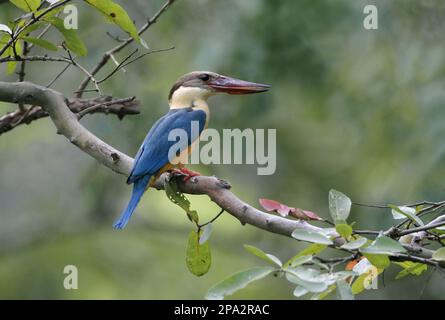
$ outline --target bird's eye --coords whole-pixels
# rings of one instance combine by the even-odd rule
[[[208,81],[210,79],[210,75],[208,74],[202,74],[201,76],[200,74],[200,79],[203,81]]]

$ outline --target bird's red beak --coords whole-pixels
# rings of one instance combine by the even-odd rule
[[[269,90],[270,86],[268,85],[250,82],[234,78],[224,76],[220,76],[207,83],[211,88],[218,92],[222,92],[230,94],[250,94],[263,92]]]

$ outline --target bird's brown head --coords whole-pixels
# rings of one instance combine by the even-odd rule
[[[208,71],[195,71],[184,75],[177,80],[171,89],[169,95],[169,100],[171,100],[174,94],[180,90],[183,92],[192,92],[203,95],[205,99],[210,95],[218,93],[239,94],[250,94],[263,92],[268,90],[271,87],[268,85],[250,82],[222,75]]]

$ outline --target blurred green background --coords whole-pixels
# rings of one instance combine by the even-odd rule
[[[270,93],[243,97],[219,96],[211,99],[212,118],[210,126],[214,128],[277,128],[277,170],[273,176],[256,176],[256,166],[218,165],[194,168],[206,174],[215,174],[230,181],[236,194],[256,207],[260,197],[276,199],[290,205],[312,210],[328,218],[327,197],[329,189],[334,188],[348,194],[354,201],[375,204],[416,202],[423,199],[444,200],[445,154],[445,109],[445,4],[440,0],[395,0],[391,1],[331,0],[240,0],[178,0],[143,37],[153,50],[175,45],[174,51],[149,56],[127,67],[127,73],[120,72],[104,84],[102,92],[118,97],[137,96],[142,102],[142,113],[120,121],[114,116],[93,115],[81,120],[87,128],[121,151],[133,156],[153,122],[167,111],[167,94],[176,77],[193,70],[210,70],[248,80],[272,84]],[[182,211],[170,202],[162,191],[147,192],[129,226],[120,233],[110,226],[126,204],[130,191],[123,176],[115,174],[72,146],[65,138],[57,135],[51,121],[43,119],[0,136],[0,298],[45,298],[202,299],[208,288],[233,272],[262,263],[243,249],[242,244],[255,245],[286,260],[307,245],[243,225],[227,214],[215,223],[211,241],[213,263],[209,273],[199,279],[190,274],[185,265],[186,236],[192,227]],[[359,299],[445,298],[444,281],[439,273],[393,281],[398,268],[392,267],[379,282],[379,290],[367,290]],[[79,33],[89,49],[89,56],[78,60],[89,68],[115,43],[104,32],[123,36],[119,29],[104,22],[102,17],[85,5],[80,5]],[[229,298],[292,299],[292,287],[283,279],[269,278],[252,285]],[[383,229],[394,223],[390,211],[354,207],[351,219],[359,229]],[[119,1],[139,25],[156,12],[164,1]],[[63,66],[53,63],[28,63],[28,80],[45,86]],[[53,87],[71,97],[83,75],[78,70],[71,69]],[[363,9],[366,4],[377,4],[379,11],[379,29],[371,32],[363,28]],[[63,267],[70,263],[79,268],[79,290],[63,289]],[[216,214],[219,210],[205,197],[191,197],[203,220]],[[0,5],[0,24],[20,15],[8,2]],[[1,114],[16,107],[0,103]],[[2,65],[0,80],[15,81],[16,77],[5,77]],[[135,45],[117,56],[122,59]],[[49,38],[60,39],[57,33],[51,33]]]

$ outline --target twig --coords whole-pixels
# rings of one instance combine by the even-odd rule
[[[93,113],[99,109],[110,105],[121,104],[128,102],[134,101],[136,97],[135,96],[127,98],[114,100],[100,103],[94,105],[85,109],[78,113],[77,112],[77,116],[78,120],[79,120],[85,116],[86,114]]]
[[[398,236],[402,236],[414,233],[428,230],[443,226],[445,225],[445,221],[441,221],[436,223],[428,224],[427,225],[409,229],[396,232],[397,237]]]
[[[71,62],[71,64],[72,64],[78,68],[84,73],[88,76],[95,86],[96,90],[95,91],[99,93],[100,96],[102,96],[102,93],[99,87],[99,84],[92,74],[90,74],[88,70],[81,65],[75,61],[69,49],[64,45],[63,46],[63,47],[67,53]]]
[[[72,64],[66,64],[64,68],[45,86],[48,88],[52,86],[62,75],[71,65]]]
[[[115,58],[114,55],[111,55],[111,58],[116,65],[116,68],[107,76],[101,80],[98,81],[98,83],[102,83],[103,82],[109,78],[120,69],[123,69],[123,64],[131,58],[134,54],[138,52],[138,49],[136,49],[133,51],[119,63],[118,62]]]
[[[213,218],[207,222],[202,224],[197,224],[198,228],[198,233],[200,229],[209,224],[212,223],[218,219],[225,211],[225,209],[221,209],[221,211]]]
[[[383,205],[377,205],[365,204],[354,202],[352,202],[352,204],[357,206],[373,208],[383,209],[387,209],[390,207]]]
[[[25,75],[26,61],[22,61],[20,65],[19,74],[18,72],[19,77],[18,81],[20,82],[24,81],[25,77]],[[24,41],[23,52],[23,56],[27,56],[29,52],[30,49],[27,41]],[[24,105],[25,104],[18,104],[19,109],[22,113],[26,113],[26,109]]]
[[[68,59],[63,57],[54,57],[43,55],[45,56],[38,56],[18,57],[8,57],[0,58],[0,63],[11,62],[31,61],[35,61],[56,62],[61,62],[70,63],[72,62]]]
[[[135,40],[132,38],[128,38],[123,42],[105,53],[104,54],[101,59],[90,72],[93,76],[97,74],[108,62],[112,55],[120,51]],[[177,0],[167,0],[158,12],[151,18],[139,29],[138,34],[139,35],[143,34],[150,26],[154,24],[161,15],[168,10],[168,8]],[[76,91],[76,98],[81,98],[83,91],[87,86],[91,78],[86,77],[81,83]]]
[[[127,115],[134,115],[139,113],[139,103],[137,100],[133,100],[129,98],[119,99],[114,99],[108,96],[90,99],[73,99],[68,101],[68,108],[74,113],[78,113],[92,106],[106,102],[106,106],[102,106],[88,113],[96,113],[100,112],[106,114],[116,114],[120,120]],[[34,107],[30,110],[29,108],[25,115],[18,110],[6,114],[0,117],[0,135],[11,130],[20,125],[24,124],[28,124],[34,121],[48,116],[48,113],[40,107]]]
[[[126,61],[131,58],[131,56],[135,54],[138,50],[137,49],[134,51],[123,60],[111,73],[101,80],[100,80],[96,83],[100,84],[102,83],[111,77],[118,71],[128,65],[148,55],[155,53],[163,52],[173,50],[174,48],[173,46],[168,48],[163,49],[153,50],[145,53],[127,62]]]

